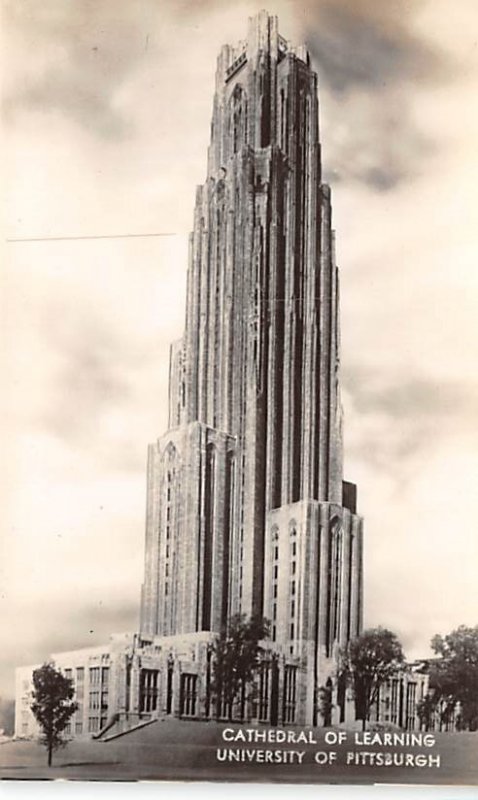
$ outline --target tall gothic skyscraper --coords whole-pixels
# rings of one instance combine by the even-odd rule
[[[218,59],[206,182],[197,189],[189,261],[184,338],[171,346],[168,432],[149,448],[145,575],[142,593],[141,632],[146,638],[218,630],[236,612],[265,615],[271,622],[271,646],[307,668],[306,696],[316,693],[337,646],[360,632],[362,609],[362,520],[356,513],[356,487],[343,481],[342,426],[339,381],[339,294],[329,187],[322,182],[318,121],[317,78],[305,48],[293,49],[278,32],[277,19],[263,12],[249,21],[247,40],[236,48],[224,45]]]

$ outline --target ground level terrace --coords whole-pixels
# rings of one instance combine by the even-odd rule
[[[288,740],[281,742],[258,742],[226,741],[232,735],[223,732],[232,729],[239,732],[243,726],[170,720],[154,722],[144,728],[106,742],[90,740],[73,741],[55,754],[52,769],[46,767],[46,750],[35,741],[17,741],[0,745],[0,774],[2,778],[54,778],[112,780],[142,779],[294,782],[301,783],[364,783],[368,782],[478,785],[478,735],[470,733],[435,733],[433,739],[407,740],[404,744],[395,746],[387,741],[361,744],[356,732],[332,728],[301,728],[310,741]]]

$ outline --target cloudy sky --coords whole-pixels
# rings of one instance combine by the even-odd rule
[[[7,188],[3,283],[4,426],[3,523],[0,558],[0,695],[12,693],[14,665],[41,661],[52,651],[100,643],[112,632],[136,628],[143,559],[146,446],[166,429],[168,344],[182,333],[188,232],[191,224],[195,185],[204,181],[216,53],[223,42],[235,42],[245,34],[247,17],[264,6],[264,1],[121,0],[4,0],[4,81],[2,89]],[[430,636],[463,623],[478,624],[478,493],[478,327],[477,323],[478,65],[476,0],[329,0],[270,0],[268,10],[279,15],[283,36],[308,43],[319,77],[324,170],[333,190],[338,256],[342,274],[342,334],[347,478],[359,483],[359,504],[366,521],[365,579],[366,625],[386,624],[399,634],[410,657],[428,654]],[[149,238],[82,238],[163,233]]]

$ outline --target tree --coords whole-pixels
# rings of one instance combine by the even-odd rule
[[[359,637],[350,642],[346,656],[346,667],[352,678],[355,698],[356,717],[362,720],[362,726],[364,731],[370,715],[371,707],[378,697],[380,686],[387,681],[401,669],[404,661],[402,646],[394,633],[382,627],[378,627],[364,631]]]
[[[430,691],[417,703],[417,715],[419,719],[421,728],[425,728],[425,731],[429,731],[432,723],[437,704],[437,698],[434,691]]]
[[[0,733],[3,729],[4,735],[10,736],[14,734],[15,707],[15,701],[7,699],[0,698]]]
[[[48,750],[48,766],[51,766],[53,751],[66,744],[61,735],[67,725],[69,720],[78,708],[77,703],[73,701],[74,690],[72,681],[55,668],[54,663],[47,663],[33,672],[33,688],[31,710],[39,724],[42,731],[41,741]]]
[[[448,709],[460,705],[460,725],[463,729],[472,730],[478,730],[478,625],[474,627],[469,627],[462,625],[444,637],[437,635],[432,639],[431,645],[438,658],[430,663],[430,684],[434,689],[437,696]]]
[[[332,692],[332,685],[327,684],[318,688],[318,710],[322,717],[324,727],[329,727],[331,724],[333,707],[334,708]]]
[[[216,719],[220,717],[225,709],[229,720],[233,719],[234,705],[240,699],[240,717],[243,718],[246,699],[246,693],[251,686],[254,678],[260,667],[265,650],[260,646],[260,641],[269,635],[269,624],[267,620],[255,616],[248,620],[244,614],[236,614],[229,621],[212,646],[212,675],[211,690],[216,702]]]

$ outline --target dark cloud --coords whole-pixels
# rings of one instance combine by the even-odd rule
[[[16,109],[40,109],[45,113],[57,110],[82,126],[105,138],[122,139],[132,131],[133,121],[115,106],[115,93],[131,75],[144,58],[154,2],[130,3],[118,8],[118,4],[107,0],[81,0],[75,4],[49,0],[44,4],[23,0],[22,2],[7,4],[6,20],[12,30],[20,34],[24,47],[30,45],[30,57],[37,70],[31,71],[19,81],[4,103],[6,114]]]
[[[304,0],[299,4],[291,2],[283,4],[294,16],[318,73],[322,100],[327,109],[321,120],[326,120],[324,160],[324,178],[331,183],[356,181],[380,193],[388,192],[426,169],[427,158],[434,153],[435,146],[420,130],[412,117],[410,100],[418,86],[426,87],[444,79],[453,70],[448,58],[414,30],[415,16],[423,5],[423,0],[389,0],[385,3],[374,0]],[[172,11],[184,24],[203,24],[208,15],[222,6],[220,0],[178,0],[169,4]],[[260,9],[260,3],[250,2],[247,7],[251,15]],[[281,18],[280,4],[269,9]],[[281,25],[282,32],[287,38],[288,32]],[[244,29],[238,36],[245,34],[246,24],[244,19]]]
[[[445,79],[451,70],[450,59],[413,31],[414,16],[423,4],[420,0],[392,0],[382,3],[371,0],[324,0],[306,5],[303,34],[317,68],[320,82],[335,100],[328,109],[327,139],[331,144],[327,154],[326,175],[331,182],[346,180],[358,181],[379,192],[389,191],[423,171],[427,159],[434,151],[434,145],[423,134],[412,117],[410,99],[419,87],[425,87]],[[333,132],[341,129],[340,139]]]
[[[321,77],[336,92],[343,92],[355,87],[381,90],[389,85],[405,80],[416,81],[441,79],[444,74],[444,55],[438,52],[427,42],[412,32],[412,26],[415,14],[422,4],[419,0],[398,0],[381,3],[364,0],[323,0],[309,6],[304,33],[311,53],[318,64]],[[310,26],[311,19],[316,22]]]
[[[365,100],[348,104],[344,102],[338,107],[329,106],[324,137],[324,180],[331,184],[358,182],[379,193],[389,192],[404,182],[422,173],[426,168],[428,159],[436,151],[436,144],[421,133],[410,119],[403,99],[397,99],[395,103],[371,104]],[[334,130],[341,130],[341,137],[334,136]]]
[[[73,439],[98,429],[104,413],[124,405],[130,398],[131,388],[126,376],[132,349],[113,329],[92,316],[86,319],[74,313],[51,317],[48,312],[44,330],[50,351],[58,355],[56,372],[50,385],[52,396],[48,397],[48,408],[43,410],[42,421],[50,431],[62,438]]]
[[[22,617],[22,627],[24,631],[21,642],[5,640],[0,661],[0,694],[5,697],[14,697],[14,674],[17,666],[43,663],[51,654],[106,644],[112,632],[132,632],[138,629],[139,605],[139,593],[137,602],[122,602],[116,597],[110,606],[107,601],[89,604],[76,603],[70,598],[65,606],[50,602],[42,602],[42,613],[45,619],[55,619],[55,625],[50,627],[47,633],[44,627],[38,634],[38,608],[24,607]]]
[[[291,0],[283,4],[295,17],[302,30],[302,36],[319,68],[321,79],[329,84],[334,91],[342,92],[354,87],[367,87],[380,88],[388,84],[406,79],[415,80],[442,78],[445,73],[445,55],[434,49],[430,44],[413,32],[414,17],[424,4],[424,0],[388,0],[382,3],[375,0],[303,0],[300,4]],[[193,16],[199,22],[212,12],[224,7],[224,0],[169,0],[167,7],[170,13],[186,22]],[[270,6],[251,0],[248,5],[249,16],[264,8],[281,19],[280,4],[274,3]],[[247,22],[245,18],[243,31],[238,31],[238,39],[245,35]],[[282,27],[282,32],[287,38],[287,32]]]
[[[36,408],[35,425],[61,440],[75,450],[81,446],[103,468],[119,468],[123,471],[142,472],[145,466],[145,442],[134,434],[134,430],[141,429],[144,422],[140,415],[154,412],[155,406],[144,412],[144,403],[138,404],[138,384],[144,374],[154,374],[158,363],[167,363],[168,348],[164,345],[159,353],[154,342],[144,341],[125,325],[121,327],[102,319],[82,302],[74,303],[74,298],[64,298],[62,308],[53,300],[47,304],[38,332],[45,344],[54,371],[48,381],[48,391],[40,397]],[[112,431],[107,428],[112,413],[118,420]]]
[[[343,386],[351,398],[353,408],[360,414],[361,430],[355,434],[352,441],[346,439],[348,454],[358,457],[364,462],[387,473],[403,486],[412,477],[415,466],[414,459],[418,454],[428,452],[439,443],[443,443],[449,437],[475,434],[477,424],[478,390],[476,386],[463,383],[437,383],[421,378],[398,378],[388,382],[384,376],[376,372],[359,368],[344,370]]]
[[[378,191],[389,191],[399,184],[403,180],[406,175],[406,170],[402,170],[398,164],[390,164],[388,167],[383,164],[379,164],[366,170],[361,173],[361,177],[369,186]]]
[[[139,621],[139,604],[140,594],[138,585],[138,601],[129,603],[119,602],[117,597],[111,605],[106,596],[104,601],[93,604],[85,604],[77,608],[73,615],[69,616],[66,630],[59,637],[58,645],[51,647],[52,651],[60,652],[67,649],[64,645],[64,638],[71,635],[70,626],[76,632],[73,645],[74,649],[104,643],[111,633],[137,630]]]
[[[453,417],[461,421],[475,415],[478,407],[478,393],[476,388],[460,382],[437,383],[421,378],[408,378],[388,384],[377,372],[355,367],[344,371],[343,382],[344,387],[353,397],[354,404],[358,411],[365,413],[383,412],[398,421],[408,418],[413,418],[426,416],[435,419],[439,417]]]
[[[94,129],[96,133],[108,139],[122,139],[131,131],[132,121],[124,117],[111,106],[108,88],[104,83],[95,90],[90,86],[82,86],[78,72],[75,77],[71,74],[58,75],[52,68],[39,83],[28,88],[12,102],[7,99],[4,107],[7,113],[13,106],[39,110],[44,113],[56,110],[73,120],[82,127]]]
[[[44,369],[45,389],[41,387],[33,399],[31,418],[24,421],[33,434],[40,432],[53,437],[66,448],[63,469],[70,478],[77,479],[78,473],[85,469],[85,456],[93,469],[144,476],[147,444],[161,429],[161,399],[167,396],[169,345],[163,341],[158,344],[156,330],[142,338],[136,328],[130,328],[123,319],[121,326],[110,316],[100,317],[92,301],[90,309],[84,300],[69,294],[59,299],[49,299],[37,323],[36,332],[45,353]]]
[[[407,96],[397,97],[396,88],[405,82],[410,92],[414,85],[442,79],[451,70],[446,58],[424,39],[413,32],[414,17],[423,0],[390,0],[386,3],[373,0],[305,0],[299,5],[289,4],[313,57],[323,88],[340,101],[340,119],[344,132],[341,138],[330,137],[325,176],[331,181],[356,180],[379,192],[389,191],[422,169],[425,155],[432,152],[431,143],[425,141],[412,120]],[[152,0],[130,0],[120,6],[112,0],[81,0],[74,4],[52,0],[40,5],[32,0],[7,4],[8,16],[13,24],[39,53],[48,56],[47,65],[17,84],[15,92],[6,100],[6,109],[21,108],[58,111],[99,136],[115,140],[133,134],[134,120],[115,105],[116,92],[146,58],[149,44],[160,39],[162,27],[168,26],[169,36],[180,36],[184,28],[197,28],[199,33],[207,31],[209,18],[225,7],[222,0],[168,0],[159,6]],[[362,93],[368,94],[374,102],[350,103],[350,98]],[[251,1],[248,5],[249,14],[256,13],[262,4]],[[238,38],[245,35],[247,22],[245,18]],[[331,127],[337,124],[333,111],[329,116]],[[270,9],[280,16],[280,5]]]

